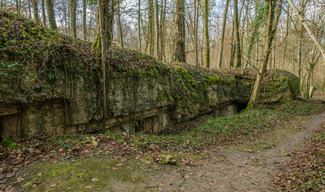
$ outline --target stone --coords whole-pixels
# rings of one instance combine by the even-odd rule
[[[168,164],[172,165],[176,165],[177,163],[177,161],[175,157],[169,154],[165,154],[167,155],[162,155],[161,159],[161,163],[166,165]]]

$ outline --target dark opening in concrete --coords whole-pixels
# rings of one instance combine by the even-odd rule
[[[238,102],[235,104],[237,105],[238,113],[239,113],[247,108],[248,103]]]
[[[137,120],[135,124],[135,133],[142,133],[144,130],[144,119],[139,119],[141,120]]]

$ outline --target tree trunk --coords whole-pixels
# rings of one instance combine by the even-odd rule
[[[103,104],[102,102],[103,108],[103,128],[105,128],[105,123],[107,116],[107,109],[106,98],[107,100],[106,91],[106,62],[108,54],[108,52],[111,42],[111,30],[112,26],[110,25],[111,23],[112,18],[109,18],[115,13],[111,13],[113,4],[110,0],[99,0],[98,12],[99,16],[99,31],[97,40],[95,44],[97,43],[97,47],[95,46],[97,48],[101,47],[100,48],[100,50],[96,50],[100,53],[101,66],[102,70],[102,84]]]
[[[83,40],[86,41],[87,41],[87,0],[83,0]]]
[[[268,18],[266,34],[266,40],[264,49],[263,60],[259,73],[257,75],[254,86],[252,94],[249,102],[248,107],[256,107],[258,103],[258,98],[260,90],[261,85],[265,74],[266,72],[267,65],[271,48],[272,42],[274,38],[277,27],[278,21],[281,13],[282,1],[282,0],[278,3],[278,6],[276,18],[275,22],[273,23],[274,19],[275,11],[277,0],[270,0],[268,1],[269,5]]]
[[[177,27],[176,36],[176,40],[175,57],[175,61],[180,62],[186,62],[185,47],[185,35],[186,37],[185,30],[185,1],[183,0],[176,0],[176,29]]]
[[[34,19],[36,23],[39,23],[40,22],[38,14],[38,0],[32,0],[33,10]]]
[[[206,56],[206,67],[209,68],[210,68],[210,47],[209,40],[210,42],[209,37],[209,26],[208,22],[209,14],[209,0],[205,0],[204,3],[204,22],[205,40]]]
[[[69,25],[67,13],[67,6],[63,6],[63,11],[64,25],[64,30],[62,31],[64,31],[67,36],[69,32],[69,30],[68,32],[69,26]]]
[[[304,18],[300,13],[299,11],[295,6],[292,1],[293,0],[287,0],[289,4],[294,11],[296,15],[297,15],[299,20],[300,20],[302,24],[305,28],[311,38],[317,47],[320,51],[324,59],[325,59],[325,49],[322,45],[317,39],[313,33],[307,22],[306,22]]]
[[[195,49],[194,47],[195,51],[195,62],[196,66],[199,66],[199,62],[198,55],[199,57],[198,48],[198,27],[199,13],[200,3],[199,5],[199,0],[195,0],[194,3],[194,43]]]
[[[141,0],[138,0],[138,44],[139,42],[138,48],[140,52],[142,51],[141,40]]]
[[[77,0],[72,0],[70,1],[71,3],[71,25],[73,39],[74,37],[76,40],[77,36],[76,21],[76,12]]]
[[[148,34],[149,51],[149,55],[154,56],[154,17],[153,19],[154,15],[153,4],[153,0],[148,0],[149,8],[149,21],[148,26],[149,24],[148,29],[149,27]]]
[[[18,15],[20,15],[21,1],[22,0],[16,0],[16,11]]]
[[[238,68],[236,67],[241,67],[241,48],[240,41],[239,30],[239,26],[238,9],[238,0],[234,0],[234,30],[236,42],[236,62],[235,67]]]
[[[160,50],[161,55],[162,56],[160,56],[163,61],[165,61],[165,42],[166,26],[166,12],[167,0],[161,0],[163,1],[161,5],[161,18],[160,31],[161,31],[160,36],[160,40],[161,52]]]
[[[47,26],[46,17],[45,4],[45,0],[41,0],[42,13],[42,17],[43,25],[46,26]]]
[[[4,4],[4,0],[1,0],[1,4],[0,11],[3,11]]]
[[[264,13],[260,10],[258,2],[257,1],[255,8],[255,17],[253,27],[253,31],[250,37],[249,38],[247,52],[247,60],[245,68],[246,66],[247,68],[250,63],[251,65],[251,56],[255,40],[256,38],[258,42],[259,36],[259,35],[258,31],[262,22],[263,22],[263,15]]]
[[[50,28],[55,29],[57,29],[56,20],[55,21],[54,5],[52,0],[46,0],[46,4],[47,12],[49,23]]]
[[[234,66],[235,48],[236,50],[235,41],[234,26],[234,19],[232,23],[233,24],[232,26],[232,30],[231,45],[231,49],[230,64],[230,68],[233,68]]]
[[[120,0],[118,0],[118,11],[117,9],[118,13],[117,12],[118,16],[118,27],[120,42],[121,48],[124,48],[123,37],[123,33],[121,21],[120,5]]]
[[[160,49],[159,44],[160,38],[159,19],[159,9],[158,0],[155,0],[155,16],[156,28],[155,32],[156,32],[156,57],[159,59],[157,60],[161,60],[160,55]]]
[[[288,45],[288,41],[286,41],[284,47],[283,55],[281,65],[282,69],[284,67],[287,54],[286,56],[286,54]],[[287,12],[286,25],[286,36],[288,36],[289,32],[289,20],[290,18],[289,11]]]
[[[221,68],[222,68],[222,63],[223,53],[224,43],[225,27],[226,29],[227,16],[229,4],[229,0],[226,0],[225,10],[224,11],[222,27],[221,36],[221,40],[219,48],[218,61],[218,67]]]
[[[32,0],[28,0],[28,5],[29,15],[29,19],[31,19],[32,18],[31,7],[30,1]]]

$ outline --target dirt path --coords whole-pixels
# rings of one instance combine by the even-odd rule
[[[320,123],[325,122],[325,112],[321,114],[293,120],[284,125],[284,128],[278,128],[266,134],[261,138],[255,141],[243,145],[226,147],[214,149],[208,153],[212,157],[200,162],[200,166],[171,171],[170,173],[158,175],[152,179],[153,183],[160,181],[160,185],[159,189],[163,191],[222,191],[226,192],[243,191],[280,191],[272,183],[274,177],[278,169],[285,169],[285,167],[281,167],[281,162],[289,160],[288,153],[294,150],[300,150],[304,149],[304,140],[310,136]]]

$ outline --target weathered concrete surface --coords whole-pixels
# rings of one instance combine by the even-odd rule
[[[40,133],[60,135],[71,133],[76,133],[89,132],[102,129],[102,118],[101,95],[99,90],[90,90],[84,83],[83,77],[79,77],[77,80],[61,81],[56,81],[53,86],[48,82],[41,79],[33,79],[28,81],[26,75],[20,86],[19,90],[16,86],[8,86],[9,82],[3,79],[0,82],[0,115],[1,137],[15,139]],[[130,135],[136,132],[147,132],[154,133],[178,123],[189,120],[204,114],[213,114],[216,116],[226,116],[235,114],[238,111],[237,106],[238,103],[244,104],[248,102],[251,91],[252,84],[254,80],[241,75],[241,77],[236,77],[236,80],[228,84],[220,83],[215,83],[209,86],[208,91],[209,100],[206,102],[192,102],[185,106],[176,105],[181,101],[173,101],[166,99],[161,99],[159,94],[165,91],[170,91],[172,83],[170,78],[166,77],[161,79],[130,77],[109,78],[107,88],[107,106],[109,116],[105,123],[107,130],[116,131],[123,131]],[[294,99],[292,92],[288,87],[277,92],[269,85],[262,88],[261,101],[268,102],[277,102],[281,100]]]

